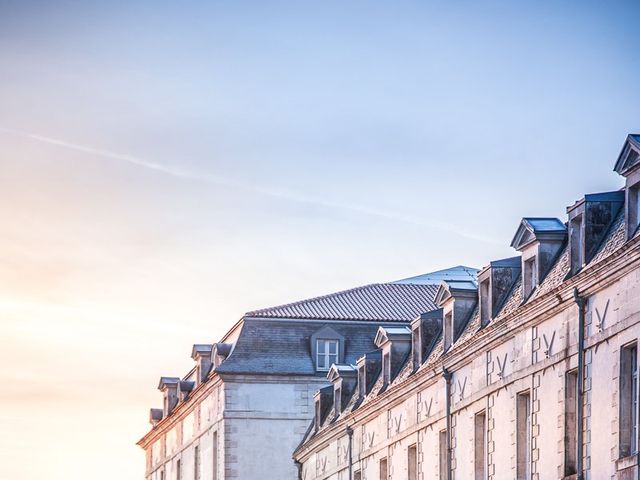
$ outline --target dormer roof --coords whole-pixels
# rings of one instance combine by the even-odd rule
[[[477,281],[466,280],[464,281],[444,281],[442,282],[436,295],[435,301],[437,305],[441,306],[444,301],[451,297],[454,297],[458,295],[463,296],[471,296],[476,294],[477,290]]]
[[[625,176],[630,171],[640,165],[640,134],[629,134],[627,138],[620,154],[615,164],[614,171],[619,174]]]
[[[329,370],[327,374],[327,378],[330,382],[334,382],[336,380],[340,377],[355,377],[357,374],[357,367],[353,365],[345,364],[333,364]]]
[[[164,388],[177,386],[180,381],[180,377],[161,377],[158,386],[158,390],[163,390]]]
[[[397,340],[398,339],[403,340],[407,340],[411,335],[411,329],[405,325],[401,327],[379,327],[374,342],[377,347],[380,347],[389,341]]]
[[[529,244],[535,241],[546,240],[562,240],[566,236],[567,228],[565,224],[560,219],[551,217],[526,217],[522,219],[511,243],[512,248],[520,250]]]
[[[195,360],[199,356],[210,356],[212,349],[213,345],[211,344],[194,344],[192,348],[191,358]]]

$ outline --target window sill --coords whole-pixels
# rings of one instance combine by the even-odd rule
[[[636,466],[638,460],[636,454],[624,457],[617,459],[616,462],[616,471],[619,471],[624,470],[628,468]]]

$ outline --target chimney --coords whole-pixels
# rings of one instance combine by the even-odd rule
[[[161,377],[158,388],[163,394],[163,416],[166,417],[170,415],[173,411],[178,402],[178,383],[180,382],[180,378],[176,377]]]
[[[443,310],[443,325],[444,347],[446,352],[455,343],[470,318],[477,303],[477,284],[471,280],[448,280],[442,282],[435,297],[435,303]]]
[[[524,300],[528,298],[536,287],[540,284],[548,272],[557,256],[564,246],[567,236],[567,226],[557,218],[541,217],[527,217],[522,219],[511,244],[513,248],[522,253],[521,258],[521,268]]]
[[[498,314],[502,306],[513,286],[520,276],[521,272],[521,257],[512,257],[510,258],[493,261],[486,267],[479,272],[478,277],[481,326],[484,327]]]
[[[442,330],[442,323],[443,313],[442,309],[438,309],[424,313],[412,321],[411,325],[412,339],[412,351],[413,371],[416,371],[426,359],[430,351]]]
[[[571,276],[578,273],[584,265],[590,262],[595,255],[605,235],[624,204],[625,198],[625,191],[614,191],[587,195],[573,205],[567,208],[569,229],[570,271]]]
[[[206,381],[212,368],[212,363],[211,358],[213,345],[209,344],[193,344],[191,356],[196,362],[196,386]]]

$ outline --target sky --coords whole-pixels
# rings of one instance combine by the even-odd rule
[[[162,405],[156,382],[161,375],[184,375],[191,367],[191,344],[215,342],[247,311],[369,283],[390,281],[454,265],[480,266],[515,253],[508,246],[522,216],[566,216],[566,207],[586,193],[618,189],[623,183],[611,169],[627,134],[640,131],[639,3],[635,2],[549,1],[376,1],[40,2],[0,0],[0,335],[0,480],[94,480],[143,478],[145,458],[135,443],[148,429],[148,408]]]

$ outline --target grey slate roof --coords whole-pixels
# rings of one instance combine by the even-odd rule
[[[313,375],[326,376],[327,372],[316,372],[311,353],[311,336],[325,325],[319,322],[281,321],[246,318],[234,349],[227,359],[215,370],[220,373],[275,374],[298,375]],[[357,358],[365,353],[376,349],[374,342],[379,323],[346,324],[333,322],[330,327],[345,338],[344,364],[356,364]]]
[[[434,301],[438,288],[436,284],[386,283],[368,285],[323,296],[275,307],[245,313],[245,317],[258,318],[317,319],[326,320],[352,320],[386,322],[392,321],[409,322],[422,313],[436,309]]]

